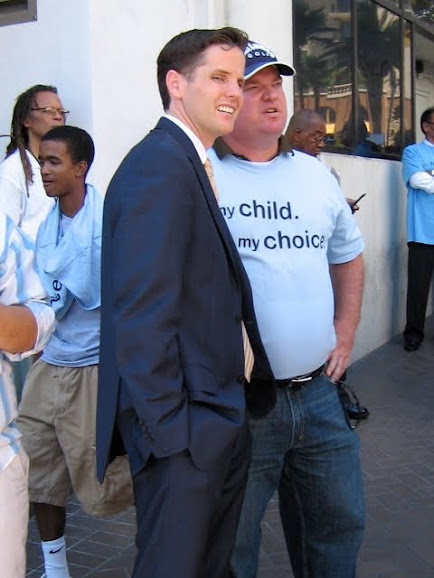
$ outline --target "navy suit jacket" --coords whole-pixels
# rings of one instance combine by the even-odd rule
[[[183,131],[167,118],[162,118],[154,130],[130,151],[112,179],[105,200],[103,224],[101,342],[97,424],[97,455],[98,477],[102,479],[109,460],[121,450],[117,443],[117,426],[129,456],[133,475],[141,470],[151,455],[161,459],[188,449],[196,466],[206,469],[224,463],[238,430],[245,422],[244,362],[241,323],[244,319],[255,354],[257,374],[270,379],[271,372],[257,329],[249,283],[237,251],[217,204],[207,175],[192,142]],[[263,386],[261,394],[269,405],[274,404],[275,388]]]

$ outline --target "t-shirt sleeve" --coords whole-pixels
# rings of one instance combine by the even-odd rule
[[[364,242],[360,231],[342,192],[340,190],[339,199],[339,210],[337,214],[335,228],[329,242],[327,256],[330,264],[340,264],[348,262],[356,258],[364,250]]]
[[[416,147],[413,145],[405,148],[402,157],[402,172],[404,183],[408,187],[411,176],[417,172],[420,172],[425,170],[423,166],[422,157],[418,152]]]

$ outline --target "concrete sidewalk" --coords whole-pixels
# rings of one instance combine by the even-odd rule
[[[400,339],[393,340],[354,364],[348,372],[348,382],[356,390],[362,404],[368,406],[372,416],[359,426],[367,506],[367,528],[359,562],[358,578],[434,578],[434,344],[433,339],[434,319],[430,318],[427,324],[426,339],[417,353],[404,352]],[[130,576],[134,557],[134,514],[132,510],[114,518],[104,520],[87,517],[73,501],[69,509],[67,528],[68,559],[73,578],[126,578]],[[288,578],[292,576],[282,535],[276,500],[270,504],[263,525],[263,537],[259,578]],[[38,536],[33,519],[30,523],[28,545],[28,577],[39,578],[43,572],[43,568]]]

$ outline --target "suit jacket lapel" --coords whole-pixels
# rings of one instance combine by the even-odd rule
[[[234,245],[232,237],[230,233],[216,201],[215,195],[205,170],[196,153],[197,160],[190,157],[201,185],[205,197],[212,217],[226,250],[229,259],[234,268],[238,281],[240,282],[239,274],[240,266],[239,256]]]
[[[242,285],[240,274],[241,261],[227,226],[216,201],[214,193],[208,177],[195,148],[193,144],[186,134],[176,125],[168,119],[162,117],[156,127],[156,129],[161,129],[168,132],[183,148],[194,168],[198,178],[212,217],[224,246],[230,262],[234,270],[238,283]]]

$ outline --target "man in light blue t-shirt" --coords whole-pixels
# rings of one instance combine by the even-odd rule
[[[34,506],[44,560],[45,578],[69,578],[65,539],[66,505],[72,490],[87,514],[100,515],[118,513],[132,503],[132,487],[126,458],[118,458],[110,464],[113,477],[100,486],[96,477],[95,431],[100,335],[100,266],[103,199],[85,179],[94,157],[94,145],[88,132],[76,127],[62,126],[49,130],[42,139],[39,154],[43,184],[48,197],[58,200],[39,228],[36,244],[36,257],[39,275],[51,302],[57,322],[56,328],[41,356],[29,370],[19,410],[19,426],[23,435],[23,445],[29,457],[29,497]]]
[[[434,113],[434,106],[423,112],[421,116],[421,129],[425,136],[424,140],[420,143],[408,146],[404,150],[402,161],[403,178],[408,190],[407,215],[408,265],[407,321],[404,333],[404,348],[408,351],[414,351],[418,349],[424,337],[424,329],[426,310],[429,291],[434,265]]]
[[[363,281],[363,240],[337,181],[326,166],[314,157],[291,149],[280,139],[286,123],[287,111],[281,76],[294,74],[290,67],[278,61],[270,51],[257,43],[249,42],[246,49],[244,104],[235,123],[234,132],[219,139],[209,153],[219,195],[219,203],[250,280],[259,330],[276,382],[276,403],[273,409],[257,407],[248,414],[253,443],[247,488],[231,564],[235,578],[253,578],[257,575],[261,519],[274,492],[279,491],[280,510],[289,554],[295,578],[311,576],[325,578],[354,577],[357,555],[363,534],[364,510],[358,439],[346,420],[336,384],[348,364],[360,315]],[[245,392],[268,386],[255,372]]]

